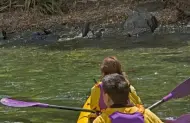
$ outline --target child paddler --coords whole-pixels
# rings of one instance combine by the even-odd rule
[[[135,106],[134,105],[130,103],[129,98],[130,88],[127,81],[126,80],[122,75],[115,73],[116,74],[111,74],[107,75],[102,79],[103,99],[107,107],[108,108],[101,112],[103,113],[97,117],[93,122],[94,123],[162,123],[162,121],[153,113],[149,110],[148,109],[144,109],[144,107],[139,105]]]
[[[129,98],[130,102],[135,105],[138,104],[142,104],[140,97],[138,96],[137,95],[135,88],[132,86],[128,80],[126,75],[125,72],[122,71],[122,69],[121,65],[119,61],[116,57],[112,56],[108,57],[106,57],[103,61],[101,65],[101,70],[102,76],[101,78],[109,74],[117,73],[123,76],[128,84],[130,89]],[[98,82],[93,88],[92,86],[91,93],[91,98],[90,105],[91,109],[101,112],[107,108],[107,107],[103,100],[103,93],[102,82]],[[91,114],[90,116],[89,114],[89,119],[91,119],[91,121],[97,117],[97,115],[95,114]]]

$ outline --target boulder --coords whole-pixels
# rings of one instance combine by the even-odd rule
[[[132,13],[131,11],[129,15],[128,13],[128,18],[126,20],[124,24],[124,32],[128,35],[136,35],[141,33],[148,32],[153,33],[154,31],[158,26],[158,22],[155,16],[154,16],[148,12],[142,12],[132,11]]]

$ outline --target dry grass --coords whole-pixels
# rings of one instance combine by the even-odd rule
[[[66,0],[1,0],[0,5],[0,12],[11,11],[17,9],[27,11],[33,10],[37,10],[42,13],[47,14],[63,13],[68,12],[67,2],[69,1]],[[71,3],[75,4],[74,3],[75,0],[70,0],[70,4]]]
[[[39,28],[43,27],[48,28],[56,24],[64,24],[66,23],[70,25],[79,25],[86,21],[90,21],[94,24],[113,24],[123,20],[127,17],[126,13],[129,9],[124,5],[120,5],[116,6],[110,6],[106,7],[104,6],[96,8],[89,8],[85,10],[77,11],[71,11],[67,14],[61,14],[49,15],[38,13],[34,11],[27,11],[21,10],[17,11],[5,12],[0,14],[0,28],[3,28],[10,31],[16,31],[30,29],[35,28]]]

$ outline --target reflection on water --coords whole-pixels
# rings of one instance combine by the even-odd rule
[[[146,36],[139,38],[133,38],[121,37],[117,35],[112,35],[112,37],[95,40],[96,39],[76,39],[59,43],[50,46],[42,47],[31,46],[9,47],[0,48],[0,81],[0,98],[10,96],[18,99],[34,101],[58,105],[81,107],[83,104],[90,89],[94,84],[93,79],[99,79],[100,75],[99,66],[103,58],[109,55],[115,55],[120,59],[125,71],[127,71],[129,78],[132,84],[137,90],[138,95],[142,98],[145,106],[149,106],[160,99],[167,94],[178,84],[190,76],[190,46],[188,46],[189,35],[175,34],[171,35],[161,35]],[[71,123],[75,123],[78,116],[79,112],[54,109],[32,108],[14,108],[6,107],[1,105],[0,110],[0,122],[9,123],[15,122],[34,123],[53,123],[58,122]],[[176,117],[189,112],[190,111],[189,98],[188,97],[183,99],[173,100],[165,103],[153,110],[160,118],[172,117]]]

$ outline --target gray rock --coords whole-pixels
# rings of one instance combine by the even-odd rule
[[[90,30],[90,24],[92,23],[88,22],[85,22],[85,23],[82,29],[82,37],[88,36],[87,35]]]
[[[190,28],[190,22],[188,22],[187,27]]]
[[[140,12],[134,11],[130,13],[124,24],[124,32],[128,35],[135,35],[146,32],[154,32],[154,31],[158,26],[158,22],[155,16],[154,16],[147,12]]]
[[[106,30],[103,28],[102,28],[98,30],[94,33],[95,38],[101,38],[103,36],[103,32]]]
[[[2,30],[2,35],[4,40],[7,39],[7,34],[5,30]]]

